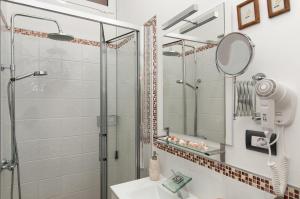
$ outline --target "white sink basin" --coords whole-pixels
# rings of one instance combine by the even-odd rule
[[[117,185],[111,187],[111,189],[116,197],[119,199],[179,199],[179,197],[175,194],[169,191],[161,185],[164,180],[164,179],[161,180],[156,182],[152,181],[148,178],[144,178],[142,179],[133,181]],[[197,199],[196,197],[189,193],[187,198],[186,196],[185,199]]]

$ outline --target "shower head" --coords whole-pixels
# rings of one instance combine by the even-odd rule
[[[168,56],[175,56],[179,57],[181,54],[179,52],[175,51],[163,51],[163,55]]]
[[[11,17],[12,25],[11,31],[14,30],[14,26],[15,18],[18,17],[23,17],[36,19],[45,21],[52,22],[56,24],[57,28],[58,31],[55,33],[48,33],[47,36],[50,39],[61,41],[70,41],[74,39],[74,36],[70,35],[64,34],[60,25],[58,21],[54,19],[31,15],[29,14],[16,14]]]
[[[36,76],[44,76],[48,75],[47,71],[36,71],[31,73],[30,73],[15,77],[16,78],[11,78],[11,81],[16,81],[24,79],[29,77]]]
[[[74,36],[66,34],[62,33],[64,32],[60,32],[58,33],[48,33],[47,37],[50,39],[60,41],[70,41],[74,40]]]
[[[33,74],[33,76],[44,76],[48,75],[47,71],[35,71]]]

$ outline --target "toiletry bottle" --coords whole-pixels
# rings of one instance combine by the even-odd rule
[[[150,180],[155,181],[159,181],[160,179],[160,165],[159,160],[157,154],[156,150],[155,152],[154,150],[152,158],[150,159],[149,170],[149,174]]]

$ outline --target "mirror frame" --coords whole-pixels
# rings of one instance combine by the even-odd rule
[[[255,50],[255,46],[250,37],[243,33],[237,32],[233,32],[226,35],[226,36],[221,39],[217,47],[215,54],[215,61],[217,68],[218,71],[221,72],[226,75],[230,77],[236,77],[241,75],[245,73],[252,61],[254,56]],[[227,40],[228,36],[232,36],[233,35],[238,35],[242,36],[247,39],[249,45],[248,46],[250,49],[250,55],[249,59],[247,63],[240,72],[239,72],[235,74],[226,73],[222,68],[222,65],[219,64],[218,53],[219,47],[220,49],[220,45],[226,38]]]

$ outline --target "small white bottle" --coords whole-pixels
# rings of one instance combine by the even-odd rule
[[[150,180],[155,181],[159,181],[160,179],[160,165],[159,160],[157,154],[157,152],[155,151],[153,151],[153,155],[151,159],[150,158],[149,170],[149,174]]]

